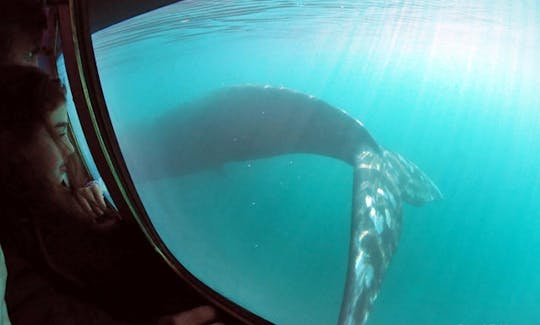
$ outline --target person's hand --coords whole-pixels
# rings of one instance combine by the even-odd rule
[[[97,181],[90,181],[83,186],[79,188],[75,189],[74,194],[76,196],[77,200],[81,206],[85,211],[98,217],[103,215],[107,207],[104,198],[103,192]]]
[[[217,318],[218,317],[217,312],[213,307],[209,306],[202,306],[183,312],[176,314],[162,317],[157,321],[156,325],[224,325],[223,323],[218,321]]]
[[[103,215],[107,207],[104,199],[103,192],[98,182],[93,180],[88,181],[88,174],[84,169],[78,154],[74,152],[69,156],[65,162],[67,169],[67,173],[69,185],[70,188],[83,210],[87,212],[95,218]]]

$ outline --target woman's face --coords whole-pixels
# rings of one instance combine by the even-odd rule
[[[49,119],[50,126],[49,130],[45,127],[41,128],[38,134],[38,147],[40,151],[39,156],[40,162],[47,174],[53,182],[59,184],[63,183],[68,184],[66,162],[68,158],[74,151],[73,146],[68,137],[68,123],[66,105],[62,104],[50,114]]]

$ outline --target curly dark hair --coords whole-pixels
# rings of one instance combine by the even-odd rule
[[[40,0],[20,0],[10,1],[4,0],[0,2],[0,63],[5,63],[9,58],[13,44],[16,38],[22,37],[26,38],[39,47],[43,31],[47,28],[47,20]]]
[[[66,90],[61,84],[59,80],[52,79],[47,75],[37,68],[12,65],[0,66],[0,111],[0,126],[2,134],[9,132],[13,138],[20,142],[29,141],[44,124],[50,113],[54,111],[57,107],[65,101]]]

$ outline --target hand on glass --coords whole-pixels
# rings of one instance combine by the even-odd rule
[[[85,184],[81,187],[75,189],[74,193],[79,203],[84,210],[98,217],[103,215],[107,207],[104,199],[103,192],[97,181],[90,181]]]
[[[79,157],[76,153],[72,153],[65,162],[67,169],[67,177],[72,193],[76,198],[82,209],[91,214],[96,218],[100,217],[104,214],[107,207],[104,199],[103,192],[98,182],[93,180],[88,181],[88,174],[85,172]]]

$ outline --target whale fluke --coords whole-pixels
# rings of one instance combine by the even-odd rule
[[[370,308],[377,296],[386,270],[397,246],[401,231],[402,219],[402,201],[418,205],[442,198],[442,194],[435,184],[414,164],[398,154],[382,148],[380,152],[366,150],[357,154],[354,165],[353,198],[353,205],[348,267],[344,297],[339,321],[339,325],[352,325],[363,324],[367,320]]]

